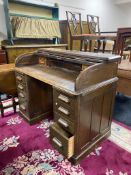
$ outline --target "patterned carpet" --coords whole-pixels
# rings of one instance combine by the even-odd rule
[[[0,175],[131,175],[131,132],[130,128],[120,123],[114,121],[112,124],[112,133],[109,139],[105,141],[89,155],[83,160],[82,160],[80,164],[76,166],[71,165],[71,163],[60,154],[50,145],[49,140],[49,127],[53,120],[46,119],[39,123],[32,126],[28,125],[19,115],[18,113],[14,115],[11,111],[11,109],[6,110],[6,117],[0,119]]]

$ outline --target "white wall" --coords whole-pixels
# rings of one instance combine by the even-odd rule
[[[65,12],[66,10],[70,10],[78,12],[81,12],[83,15],[83,19],[86,19],[86,14],[92,14],[100,16],[100,23],[101,31],[116,31],[118,27],[123,27],[127,25],[126,22],[125,17],[126,19],[126,10],[124,9],[122,9],[122,7],[118,5],[116,5],[114,0],[77,0],[73,1],[67,0],[54,0],[59,4],[60,8],[60,19],[65,19]],[[46,0],[46,2],[55,2],[52,0]]]
[[[131,3],[131,0],[115,0],[116,5],[117,4],[120,4]]]
[[[120,4],[119,6],[125,11],[126,15],[125,19],[126,23],[126,27],[131,27],[131,1],[130,3],[122,4],[124,5]]]
[[[115,4],[116,1],[114,0],[74,0],[37,0],[41,2],[54,3],[58,3],[60,8],[60,19],[66,19],[65,12],[67,10],[71,11],[80,12],[83,14],[82,17],[83,20],[86,20],[86,14],[92,14],[100,16],[100,23],[101,31],[116,31],[118,27],[124,27],[131,26],[131,20],[128,20],[128,16],[130,16],[131,18],[131,3],[130,3],[127,5],[122,5],[124,4],[118,5],[120,4]],[[5,25],[3,9],[2,4],[2,0],[0,0],[0,32],[3,32],[1,33],[6,34],[6,29]]]

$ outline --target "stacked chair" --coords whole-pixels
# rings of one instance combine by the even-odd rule
[[[94,33],[98,36],[100,36],[100,38],[94,43],[96,43],[96,47],[94,48],[97,52],[101,52],[100,51],[104,53],[105,51],[110,52],[110,51],[114,52],[115,50],[116,38],[117,37],[113,35],[108,33],[109,32],[104,32],[104,35],[103,34],[100,30],[100,20],[99,16],[98,16],[87,14],[87,22],[89,30],[90,33]],[[103,39],[102,36],[103,36],[105,37]],[[89,41],[92,42],[92,41],[93,40]]]
[[[73,12],[67,11],[66,12],[66,13],[68,25],[69,30],[70,34],[70,50],[74,49],[73,48],[73,41],[75,40],[79,40],[81,44],[80,45],[80,52],[82,49],[84,44],[84,51],[88,51],[87,50],[88,47],[89,51],[93,51],[92,47],[93,45],[93,41],[97,41],[97,51],[100,51],[100,47],[102,42],[103,42],[103,47],[102,52],[105,52],[106,41],[109,40],[114,42],[114,44],[113,51],[114,51],[116,40],[116,36],[114,35],[101,34],[100,32],[99,21],[99,16],[87,15],[87,25],[89,29],[89,33],[85,33],[83,32],[83,28],[81,15],[82,14]]]

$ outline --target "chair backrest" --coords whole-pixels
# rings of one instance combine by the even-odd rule
[[[98,33],[99,36],[100,34],[100,30],[99,21],[99,17],[97,16],[92,15],[88,14],[87,15],[87,20],[88,26],[90,33]]]
[[[83,33],[82,23],[81,18],[81,14],[79,13],[74,12],[66,11],[67,20],[70,34],[71,36],[75,35],[79,35]]]

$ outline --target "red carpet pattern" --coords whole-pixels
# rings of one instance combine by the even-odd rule
[[[130,153],[131,145],[131,132],[130,128],[124,126],[119,123],[113,122],[112,127],[112,135],[109,139],[105,141],[89,155],[78,165],[74,166],[51,146],[49,140],[49,127],[51,123],[52,125],[52,120],[46,119],[39,123],[31,126],[27,123],[20,117],[18,113],[14,115],[10,111],[6,111],[6,117],[0,119],[0,175],[131,175],[131,151]]]

